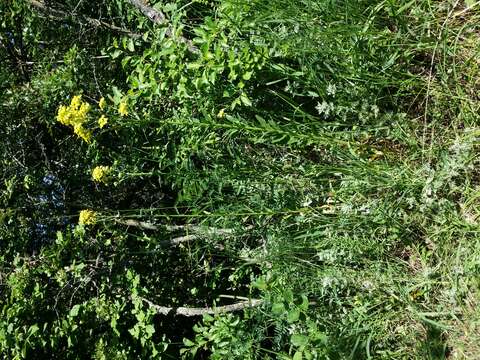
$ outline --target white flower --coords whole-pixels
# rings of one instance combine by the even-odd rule
[[[334,96],[336,92],[336,86],[333,84],[329,84],[326,89],[327,95]]]
[[[317,103],[316,110],[318,111],[319,115],[323,115],[322,114],[326,117],[328,117],[330,113],[333,109],[334,108],[332,103],[328,103],[325,101],[321,102],[323,103]]]

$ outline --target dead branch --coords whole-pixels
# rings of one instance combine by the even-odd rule
[[[141,229],[155,231],[159,229],[160,228],[156,225],[149,223],[141,221],[139,221],[131,219],[124,220],[116,219],[117,223],[129,226],[137,227]]]
[[[165,15],[160,11],[153,8],[147,5],[144,1],[140,0],[128,0],[131,4],[137,8],[140,12],[150,19],[153,23],[158,24],[165,24],[167,23]],[[194,46],[191,40],[189,40],[182,36],[179,36],[177,39],[181,42],[186,44],[187,48],[193,53],[198,54],[200,50],[195,46]],[[173,38],[175,37],[171,26],[169,24],[166,32],[166,36]]]
[[[55,19],[59,19],[70,18],[75,21],[79,22],[79,19],[81,19],[90,25],[94,27],[102,27],[132,38],[137,39],[141,38],[142,34],[132,32],[132,31],[105,22],[101,20],[96,19],[85,16],[81,16],[78,18],[73,16],[67,12],[47,6],[43,2],[35,0],[28,0],[30,4],[46,14],[50,17]]]
[[[137,227],[142,229],[155,231],[159,230],[163,228],[168,231],[183,231],[195,233],[199,233],[209,235],[224,235],[224,236],[233,234],[234,230],[232,229],[228,229],[209,227],[204,227],[196,225],[171,225],[159,226],[151,223],[130,219],[122,220],[124,219],[116,219],[117,223],[129,226]]]
[[[168,307],[162,306],[155,304],[149,300],[144,298],[140,297],[140,299],[154,309],[158,314],[165,315],[171,314],[189,317],[197,316],[201,316],[207,314],[212,315],[216,314],[233,312],[243,310],[243,309],[255,307],[260,305],[264,302],[262,300],[254,299],[247,300],[239,302],[234,304],[221,306],[212,308],[209,307],[205,308],[175,307]]]
[[[147,17],[153,22],[157,24],[161,24],[165,22],[166,21],[166,17],[165,16],[162,12],[151,7],[146,4],[141,0],[127,0],[138,9]]]
[[[208,227],[204,227],[193,225],[165,225],[163,228],[168,231],[184,231],[188,234],[159,242],[158,245],[162,247],[171,246],[177,246],[192,241],[197,240],[202,236],[208,235],[213,236],[217,235],[229,236],[233,234],[233,229],[225,229]],[[162,227],[146,222],[129,219],[126,220],[116,219],[117,223],[129,226],[137,227],[146,230],[156,231],[162,228]],[[219,244],[215,245],[215,247],[220,250],[224,250],[223,245]]]

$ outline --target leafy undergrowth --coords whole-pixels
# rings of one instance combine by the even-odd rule
[[[4,186],[0,198],[0,353],[6,358],[70,358],[121,359],[155,358],[242,359],[477,359],[480,355],[480,244],[478,240],[480,215],[478,80],[480,74],[477,6],[476,2],[281,0],[217,0],[149,4],[149,11],[165,15],[166,23],[154,24],[130,1],[90,4],[67,1],[40,8],[22,0],[0,5],[2,54],[10,67],[1,68],[2,174]]]

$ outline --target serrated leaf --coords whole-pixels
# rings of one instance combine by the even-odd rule
[[[177,10],[177,4],[176,4],[172,2],[173,3],[168,3],[163,6],[163,10],[166,12],[172,12],[176,10]],[[160,2],[159,4],[161,4]],[[160,8],[159,10],[161,10]]]

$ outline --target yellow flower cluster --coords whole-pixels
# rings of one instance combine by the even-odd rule
[[[61,105],[58,110],[57,117],[57,121],[65,125],[69,126],[73,126],[75,134],[81,138],[86,142],[89,143],[92,135],[90,131],[82,126],[87,120],[87,115],[90,110],[90,105],[86,102],[82,102],[81,95],[76,95],[78,96],[74,96],[69,106]]]
[[[97,166],[93,169],[92,173],[92,177],[94,181],[99,182],[107,183],[108,177],[112,169],[108,166]]]
[[[90,130],[86,129],[81,125],[75,125],[74,128],[74,133],[85,141],[85,142],[90,143],[91,137],[92,135]]]
[[[118,111],[119,113],[122,117],[128,115],[128,110],[127,103],[123,101],[119,104]]]
[[[97,214],[95,211],[89,210],[82,210],[79,215],[79,224],[82,225],[92,225],[96,223],[97,219]]]
[[[105,115],[101,115],[101,116],[98,120],[98,124],[100,128],[102,128],[108,123],[108,119]]]

